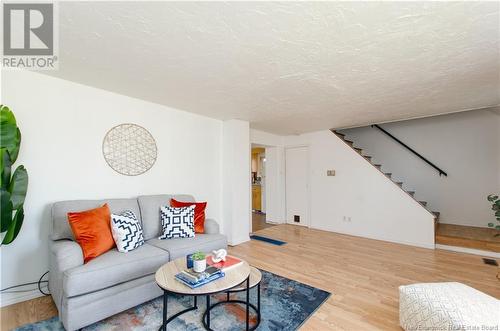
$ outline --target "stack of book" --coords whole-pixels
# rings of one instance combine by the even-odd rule
[[[208,266],[212,266],[221,269],[221,270],[226,271],[243,263],[241,260],[235,257],[231,256],[226,256],[225,261],[214,262],[211,255],[206,258]]]
[[[177,274],[176,274],[175,278],[182,283],[191,288],[196,288],[206,284],[220,278],[224,277],[224,272],[219,268],[213,266],[209,266],[205,271],[200,273],[196,272],[191,269],[187,269]]]

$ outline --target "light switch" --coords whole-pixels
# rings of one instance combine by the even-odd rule
[[[327,170],[327,176],[335,176],[335,170]]]

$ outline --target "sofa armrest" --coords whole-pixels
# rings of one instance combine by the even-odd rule
[[[64,271],[68,269],[76,267],[84,264],[83,253],[81,248],[79,244],[73,241],[69,240],[58,240],[56,241],[52,241],[50,248],[52,257],[59,267],[59,271]]]
[[[219,229],[219,225],[215,220],[211,219],[205,219],[204,228],[204,233],[207,234],[219,234],[220,230]]]
[[[84,264],[83,253],[81,248],[78,243],[70,240],[55,240],[57,241],[50,240],[50,259],[49,288],[54,301],[59,311],[61,311],[63,292],[63,275],[65,271],[82,265]]]

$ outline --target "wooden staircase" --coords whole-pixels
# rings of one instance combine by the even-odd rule
[[[440,224],[436,232],[436,244],[474,249],[485,251],[491,251],[496,253],[500,253],[500,236],[497,236],[497,232],[496,229],[465,226],[450,224]]]
[[[427,206],[427,201],[420,201],[415,198],[415,192],[413,191],[405,190],[403,186],[403,182],[396,181],[392,177],[392,173],[383,173],[381,164],[375,164],[372,159],[372,156],[364,155],[362,149],[355,146],[353,141],[346,139],[345,135],[332,129],[331,131],[345,142],[349,146],[355,151],[359,154],[369,163],[382,173],[403,191],[420,204],[432,214],[434,215],[435,225],[436,231],[438,225],[440,212],[430,210]]]

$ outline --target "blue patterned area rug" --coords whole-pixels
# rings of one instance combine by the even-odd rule
[[[263,275],[261,286],[261,322],[257,330],[261,331],[296,330],[328,299],[330,293],[287,278],[282,277],[266,271],[261,270]],[[134,331],[157,330],[162,323],[162,298],[160,297],[101,321],[82,329],[86,331],[109,330],[127,330]],[[211,312],[211,328],[215,330],[229,330],[233,331],[245,329],[245,306],[237,304],[225,304],[216,306]],[[198,309],[179,316],[168,324],[168,330],[204,330],[201,319],[206,305],[205,297],[198,297]],[[20,327],[15,331],[61,331],[65,329],[57,316],[51,319]],[[193,305],[193,298],[180,296],[176,297],[170,296],[168,306],[169,316]],[[211,296],[211,304],[225,300],[225,294]],[[250,302],[256,304],[256,288],[251,289]],[[244,300],[244,293],[232,294],[232,299],[236,298]],[[250,325],[254,325],[257,317],[251,311]]]

